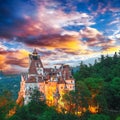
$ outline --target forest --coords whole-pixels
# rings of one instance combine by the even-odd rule
[[[0,95],[0,120],[120,120],[120,52],[115,52],[113,56],[109,55],[101,55],[101,57],[96,60],[95,60],[94,64],[91,64],[87,65],[82,62],[81,62],[78,70],[74,72],[73,70],[72,73],[76,81],[76,86],[75,91],[71,91],[66,93],[63,97],[63,101],[66,107],[62,108],[61,107],[62,111],[57,111],[56,106],[54,106],[50,107],[46,105],[45,101],[40,101],[39,99],[41,94],[37,91],[34,91],[33,95],[31,97],[31,102],[27,105],[22,106],[16,105],[15,101],[10,91],[2,91]]]

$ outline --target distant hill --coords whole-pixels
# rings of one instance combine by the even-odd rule
[[[18,94],[18,92],[20,88],[20,75],[4,75],[1,71],[0,73],[0,93],[1,93],[6,90],[11,92],[13,96],[14,99],[16,99]]]

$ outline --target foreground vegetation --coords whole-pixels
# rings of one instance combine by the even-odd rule
[[[90,65],[86,65],[82,62],[81,61],[80,68],[80,69],[74,73],[73,73],[76,80],[76,90],[68,93],[63,96],[63,101],[66,107],[62,108],[62,112],[57,112],[55,107],[48,107],[45,103],[44,101],[39,101],[40,94],[38,93],[33,94],[31,98],[31,102],[27,105],[23,106],[16,106],[9,92],[3,92],[0,97],[0,120],[63,120],[115,120],[120,120],[120,55],[119,53],[115,53],[113,57],[107,56],[109,55],[105,56],[102,55],[99,59],[95,61],[94,65],[88,64]],[[16,113],[12,116],[11,117],[8,115],[9,111],[14,108],[16,109]]]

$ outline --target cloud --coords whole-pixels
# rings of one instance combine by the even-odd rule
[[[23,38],[22,37],[17,39],[17,41],[22,42],[29,46],[43,47],[54,48],[63,48],[67,47],[70,48],[73,47],[74,49],[76,44],[76,47],[79,42],[78,39],[77,41],[75,36],[71,36],[67,35],[62,36],[58,34],[53,34],[51,35],[42,35],[34,37],[33,35],[33,37]]]
[[[79,39],[77,34],[80,34],[76,32],[71,32],[64,29],[64,27],[71,26],[82,26],[80,25],[89,26],[95,24],[95,23],[92,16],[91,16],[86,13],[81,13],[73,10],[68,13],[64,11],[60,3],[53,0],[54,1],[44,1],[32,0],[30,4],[27,6],[28,8],[25,8],[25,3],[26,2],[20,2],[16,3],[23,6],[21,7],[19,6],[18,8],[23,8],[19,10],[17,14],[16,15],[16,11],[14,12],[11,11],[10,8],[16,9],[15,5],[14,8],[11,3],[9,8],[9,5],[7,9],[7,11],[10,13],[5,13],[3,16],[3,20],[6,23],[2,23],[2,27],[0,33],[0,37],[3,38],[7,38],[6,40],[10,42],[19,42],[24,44],[28,46],[29,47],[40,47],[50,49],[62,49],[60,50],[69,54],[78,54],[77,52],[83,48],[80,47],[82,47],[83,44]],[[9,20],[8,18],[7,14],[9,14],[10,18]],[[5,11],[5,8],[2,8],[2,11]],[[30,13],[30,9],[33,13],[31,15]],[[35,10],[32,11],[35,5]],[[9,21],[5,21],[7,18],[8,20]],[[60,8],[57,6],[61,6]],[[87,47],[85,46],[83,46],[83,47]],[[24,9],[26,10],[21,10]]]
[[[115,52],[119,52],[120,48],[120,46],[118,45],[116,46],[112,46],[105,49],[103,49],[102,54],[109,54],[107,53],[111,54],[114,54]]]
[[[10,52],[6,53],[8,54],[6,57],[6,61],[5,62],[6,64],[15,65],[23,67],[28,67],[28,53],[30,53],[25,50],[17,50],[19,51]]]
[[[17,1],[15,0],[9,1],[11,0],[6,0],[0,4],[0,47],[0,69],[7,71],[17,72],[22,71],[26,69],[28,65],[28,55],[32,48],[37,48],[42,58],[45,65],[51,64],[70,63],[75,62],[76,65],[80,60],[87,60],[88,58],[95,57],[101,54],[101,52],[106,53],[110,51],[111,54],[115,50],[119,50],[119,44],[118,40],[120,40],[119,27],[119,5],[115,4],[117,0],[109,1],[105,1],[101,2],[98,0],[96,3],[92,0],[83,1],[85,0],[77,0],[73,1],[69,0],[65,1],[53,0],[21,0]],[[107,33],[110,35],[106,34],[108,30],[112,31]]]
[[[79,25],[89,26],[95,24],[95,23],[92,16],[91,16],[86,13],[80,13],[76,11],[72,11],[68,13],[67,13],[61,8],[56,7],[58,8],[53,7],[53,5],[55,6],[56,5],[57,7],[58,2],[52,1],[53,2],[44,1],[46,2],[35,0],[35,1],[33,0],[32,3],[36,2],[35,3],[36,7],[34,11],[33,9],[33,5],[25,3],[25,2],[17,2],[15,3],[19,5],[17,10],[17,8],[15,6],[11,5],[7,5],[1,8],[3,12],[1,13],[2,15],[1,22],[1,26],[0,37],[6,38],[21,37],[31,36],[50,34],[57,34],[62,32],[63,31],[64,31],[63,27],[70,26],[81,26]],[[32,11],[32,14],[30,14],[30,11]],[[18,12],[19,13],[16,13],[17,11],[18,9]],[[16,1],[12,2],[13,3]],[[39,3],[38,5],[36,4]],[[27,5],[26,7],[24,6]],[[7,30],[7,34],[6,32]]]
[[[52,27],[57,28],[61,28],[65,26],[73,25],[75,26],[82,25],[89,26],[95,24],[94,20],[93,22],[93,17],[89,15],[86,13],[80,13],[76,11],[72,11],[68,13],[67,13],[61,9],[50,9],[44,6],[43,6],[39,8],[38,11],[38,20],[42,21],[44,24],[44,22],[49,26],[53,25],[52,26]],[[47,19],[47,24],[46,22]],[[51,18],[53,19],[50,19]]]
[[[89,38],[94,38],[98,36],[101,36],[103,34],[101,33],[97,30],[97,29],[89,27],[87,27],[83,30],[80,30],[80,34],[82,37]]]
[[[99,48],[99,51],[104,49],[104,50],[110,47],[115,46],[116,42],[116,40],[112,39],[111,39],[108,37],[103,35],[103,33],[99,32],[97,29],[88,27],[82,30],[80,30],[80,37],[81,39],[84,43],[85,44],[89,47],[91,47],[93,50],[95,46],[96,47]]]
[[[80,32],[70,32],[70,33],[67,31],[63,33],[65,34],[59,35],[61,34],[46,35],[42,35],[37,37],[21,38],[20,37],[16,39],[16,41],[21,42],[25,44],[29,47],[34,47],[38,48],[38,50],[41,56],[44,65],[48,65],[50,66],[54,64],[56,64],[67,63],[72,64],[71,61],[73,61],[75,62],[77,58],[76,66],[79,62],[77,61],[83,60],[87,60],[87,59],[101,54],[101,52],[102,50],[105,54],[109,49],[112,53],[112,51],[115,45],[115,40],[107,39],[106,39],[104,35],[96,29],[94,28],[88,27],[84,28],[86,29],[80,30]],[[6,69],[4,69],[4,67],[1,68],[5,70],[6,71],[10,71],[14,72],[18,67],[20,71],[23,68],[27,68],[28,66],[28,51],[24,50],[16,50],[10,51],[3,49],[1,49],[0,53],[1,55],[1,59],[5,62],[3,62]],[[99,51],[95,51],[97,50],[93,47],[99,47],[100,49]]]
[[[119,13],[120,11],[120,9],[119,0],[115,0],[103,1],[99,1],[99,0],[95,2],[91,0],[88,2],[90,2],[90,6],[89,4],[88,9],[95,18],[99,17],[100,15],[104,16],[106,20],[107,20],[105,16],[109,14],[110,16],[111,14],[111,16]]]
[[[4,72],[8,72],[9,71],[13,72],[17,67],[26,68],[28,67],[28,54],[29,52],[25,50],[10,51],[6,50],[0,50],[0,69],[4,71]],[[19,73],[21,72],[20,70]]]
[[[0,55],[0,70],[7,70],[11,68],[10,65],[5,64],[4,62],[6,58],[4,57],[6,56]]]
[[[120,18],[118,17],[116,18],[107,25],[119,24],[120,20]]]
[[[3,42],[0,42],[0,52],[3,53],[1,52],[5,53],[3,52],[8,48],[1,43]]]

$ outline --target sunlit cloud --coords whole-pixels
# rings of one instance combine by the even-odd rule
[[[0,69],[4,71],[4,72],[11,71],[11,72],[14,71],[15,68],[17,71],[16,67],[22,67],[27,68],[28,66],[28,56],[29,52],[25,50],[20,49],[22,50],[12,51],[4,50],[0,50]],[[16,72],[20,73],[23,71],[19,71],[19,70]]]

